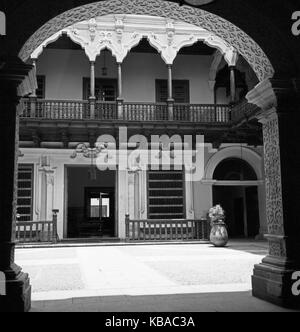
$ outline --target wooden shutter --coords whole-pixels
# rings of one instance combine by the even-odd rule
[[[17,204],[17,213],[20,216],[19,221],[31,221],[33,216],[33,210],[32,212],[33,202],[33,173],[34,169],[33,165],[24,165],[18,165],[18,181]]]
[[[149,219],[185,219],[184,186],[184,176],[183,171],[148,171],[148,207]]]
[[[188,80],[174,80],[173,83],[173,97],[175,101],[175,103],[183,103],[187,104],[190,103],[190,99],[189,82]],[[160,103],[162,102],[166,102],[168,98],[168,81],[166,80],[156,80],[156,102]]]

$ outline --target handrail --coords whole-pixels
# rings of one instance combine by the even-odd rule
[[[58,239],[57,230],[57,218],[58,210],[53,210],[53,219],[50,221],[16,221],[16,243],[32,243],[41,242],[52,243],[56,243]]]
[[[20,115],[21,119],[27,119],[64,120],[91,120],[120,121],[150,122],[173,121],[178,122],[201,123],[226,124],[230,124],[231,107],[227,105],[201,104],[177,104],[171,105],[167,103],[143,102],[125,102],[119,101],[115,102],[67,100],[48,100],[42,99],[31,98],[23,100],[24,104],[24,110]]]
[[[130,218],[127,214],[126,219],[126,240],[129,241],[191,241],[195,240],[202,241],[208,241],[210,232],[210,223],[206,219],[194,220],[190,219],[174,220],[148,219],[146,220],[130,220]]]

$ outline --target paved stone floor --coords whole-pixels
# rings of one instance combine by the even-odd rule
[[[16,261],[30,276],[33,289],[33,311],[63,311],[137,312],[190,312],[213,311],[283,311],[283,309],[255,299],[251,295],[251,277],[254,265],[261,262],[262,258],[267,254],[267,243],[261,242],[232,241],[227,248],[218,249],[204,244],[137,245],[133,246],[92,246],[82,247],[19,249],[16,252]]]

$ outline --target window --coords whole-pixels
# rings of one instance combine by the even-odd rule
[[[99,221],[108,219],[112,217],[112,197],[111,190],[105,190],[94,188],[90,188],[92,189],[87,188],[86,190],[87,208],[87,218],[90,220]]]
[[[257,177],[255,172],[251,166],[245,161],[241,159],[234,158],[230,158],[221,162],[216,168],[213,178],[214,180],[225,181],[257,181]]]
[[[184,173],[181,171],[148,171],[148,191],[149,219],[185,219],[185,208],[184,177]]]
[[[37,80],[38,88],[36,91],[37,98],[40,99],[45,99],[45,83],[46,79],[45,76],[37,76]]]
[[[95,82],[95,96],[97,100],[107,102],[112,102],[116,101],[117,97],[117,80],[115,79],[96,79]],[[90,96],[90,79],[88,78],[84,78],[83,81],[83,98],[84,100],[88,100]]]
[[[174,80],[173,83],[173,97],[175,101],[175,103],[182,103],[189,104],[190,102],[190,85],[188,80]],[[166,102],[168,98],[168,81],[166,80],[156,80],[156,101],[159,102]]]
[[[18,221],[31,221],[33,218],[33,180],[33,172],[34,168],[33,165],[27,165],[23,164],[18,166],[18,177],[17,184],[18,182],[17,201],[17,207]]]

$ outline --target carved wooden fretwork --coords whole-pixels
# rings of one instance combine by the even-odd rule
[[[155,48],[161,55],[166,64],[172,65],[179,52],[183,47],[190,46],[201,40],[206,44],[217,49],[221,56],[224,57],[229,66],[235,65],[238,57],[237,51],[226,42],[217,36],[201,28],[188,24],[172,21],[157,17],[145,17],[129,15],[111,15],[109,16],[94,18],[88,21],[77,23],[58,32],[46,40],[31,54],[31,58],[37,59],[47,45],[57,40],[61,35],[65,34],[75,43],[79,44],[84,50],[90,61],[95,61],[97,56],[99,56],[102,50],[109,49],[115,57],[118,63],[122,63],[132,48],[138,45],[143,38],[147,38],[151,46]]]
[[[234,49],[238,51],[252,67],[257,76],[260,81],[273,77],[274,73],[274,69],[266,55],[256,42],[240,29],[228,21],[216,15],[197,8],[186,6],[180,6],[176,3],[158,0],[112,0],[89,4],[75,8],[62,14],[51,20],[42,27],[26,42],[19,55],[22,60],[26,61],[38,47],[44,43],[49,38],[53,36],[59,39],[59,32],[83,20],[89,21],[94,17],[102,17],[106,15],[114,15],[118,14],[123,15],[150,15],[156,17],[162,17],[195,25],[205,30]],[[95,43],[98,38],[94,35],[95,27],[90,23],[89,39],[88,44]],[[170,43],[172,43],[172,26],[169,25],[164,46],[170,47]],[[162,44],[162,40],[151,35],[148,30],[147,37],[152,45]],[[117,40],[122,39],[123,27],[121,21],[118,21]],[[109,42],[109,37],[103,43],[100,49],[108,48]],[[110,45],[110,48],[115,56],[120,56],[117,50]],[[191,45],[195,42],[190,36],[191,40],[186,41],[187,45]],[[170,57],[166,62],[170,64],[172,57],[170,54]],[[138,34],[133,37],[140,41]],[[178,44],[173,51],[176,52],[176,47],[181,46]],[[89,56],[94,57],[93,52]],[[77,42],[81,44],[82,40]],[[212,42],[208,39],[208,43]]]

